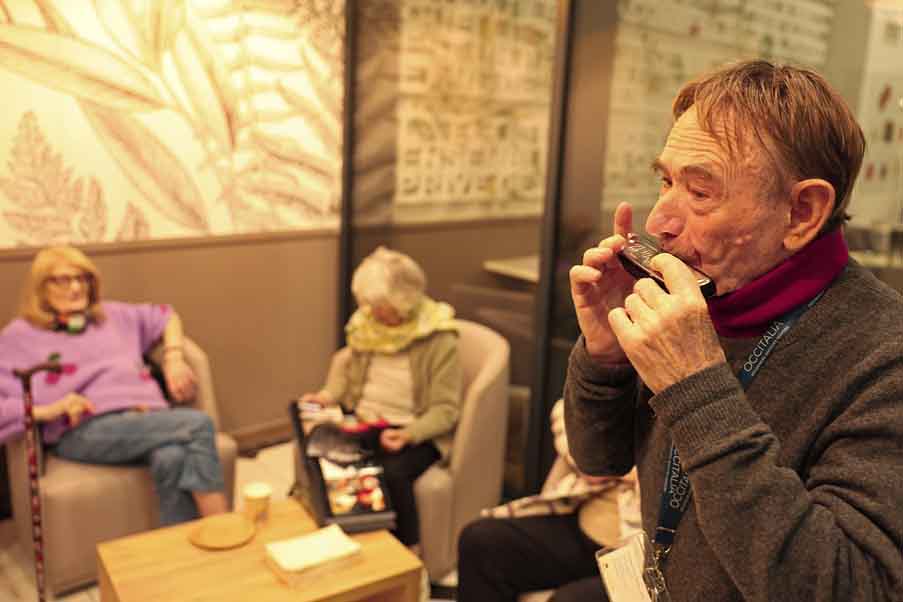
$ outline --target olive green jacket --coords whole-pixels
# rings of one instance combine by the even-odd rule
[[[438,331],[427,337],[413,342],[405,351],[409,353],[413,388],[415,421],[403,428],[414,445],[431,439],[446,462],[450,452],[454,431],[459,415],[462,393],[462,373],[458,355],[457,333],[448,331]],[[354,411],[361,398],[372,356],[372,352],[360,352],[352,351],[348,360],[340,369],[331,370],[324,389],[348,411]]]

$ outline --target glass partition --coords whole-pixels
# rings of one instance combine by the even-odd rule
[[[536,359],[536,294],[539,276],[541,219],[544,208],[549,120],[558,13],[556,0],[466,0],[448,3],[432,0],[365,0],[348,4],[356,19],[354,74],[354,156],[351,185],[350,271],[377,246],[384,245],[411,255],[427,272],[429,296],[453,304],[459,318],[480,322],[504,336],[512,346],[509,422],[498,427],[507,440],[505,493],[518,496],[525,489],[525,454]]]
[[[892,281],[903,262],[903,116],[903,4],[897,0],[535,0],[509,1],[363,0],[354,4],[356,23],[354,66],[354,160],[351,169],[349,270],[379,244],[409,253],[426,269],[430,295],[453,304],[461,317],[486,324],[504,335],[512,345],[511,419],[505,429],[508,440],[507,496],[538,490],[554,457],[547,413],[562,391],[568,354],[579,333],[570,298],[567,272],[586,249],[611,232],[612,213],[620,200],[633,203],[636,228],[641,229],[657,197],[658,181],[648,166],[660,151],[669,129],[671,102],[680,85],[695,76],[730,61],[757,57],[811,67],[823,73],[851,104],[867,136],[868,150],[852,201],[847,236],[855,255]]]

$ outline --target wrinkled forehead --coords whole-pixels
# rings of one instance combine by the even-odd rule
[[[728,182],[736,180],[746,174],[759,178],[766,178],[771,169],[768,154],[764,146],[765,142],[755,132],[753,128],[742,120],[731,115],[715,116],[700,116],[695,107],[691,107],[682,114],[673,125],[668,135],[662,155],[663,159],[691,163],[701,163],[711,165]]]

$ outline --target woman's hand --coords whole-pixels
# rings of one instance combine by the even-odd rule
[[[46,405],[34,406],[34,419],[38,422],[49,422],[62,416],[66,416],[71,427],[78,426],[84,414],[92,414],[96,411],[92,401],[77,393],[70,393],[59,400],[51,404]]]
[[[410,437],[406,432],[401,429],[384,429],[380,435],[380,445],[387,451],[395,453],[398,452],[410,442]]]
[[[167,354],[163,363],[163,371],[168,390],[176,402],[185,402],[194,398],[197,389],[196,384],[196,378],[193,371],[184,360],[180,354]]]

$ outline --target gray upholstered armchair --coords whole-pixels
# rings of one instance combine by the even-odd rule
[[[41,464],[40,484],[44,533],[45,577],[48,589],[55,594],[95,581],[97,577],[95,545],[100,542],[155,528],[159,525],[158,504],[153,483],[147,468],[139,466],[100,466],[67,461],[51,453],[44,453]],[[28,472],[24,436],[8,442],[7,455],[14,520],[19,544],[30,550],[32,546]],[[187,405],[203,410],[211,416],[215,426],[220,427],[209,361],[205,352],[187,337],[184,342],[185,359],[196,375],[198,382],[197,399]],[[237,446],[230,436],[218,432],[216,442],[225,475],[226,491],[231,505],[233,492]],[[158,347],[150,353],[152,360],[160,361],[163,350]]]

